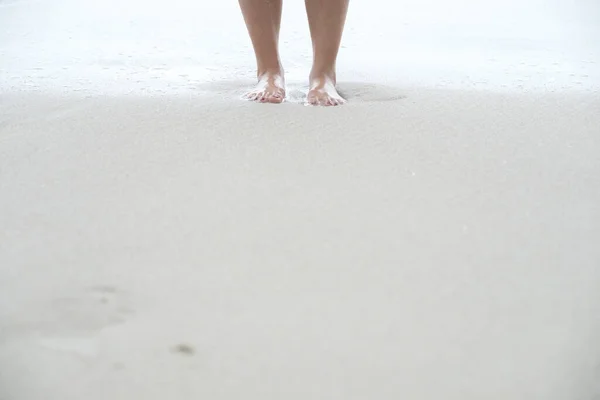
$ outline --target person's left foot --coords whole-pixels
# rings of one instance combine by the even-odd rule
[[[335,86],[335,78],[332,78],[331,75],[323,74],[311,74],[309,86],[310,86],[307,98],[307,104],[317,106],[338,106],[346,103],[346,101],[338,92]]]

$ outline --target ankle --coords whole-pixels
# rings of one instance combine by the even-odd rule
[[[258,77],[271,76],[276,75],[283,76],[283,69],[281,64],[272,64],[270,65],[260,64],[260,62],[257,68],[257,75]]]
[[[335,68],[330,67],[326,68],[319,68],[313,67],[310,73],[309,77],[310,81],[313,81],[317,79],[322,79],[331,80],[335,85],[336,81],[336,73]]]

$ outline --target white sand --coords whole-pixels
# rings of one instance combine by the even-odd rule
[[[252,59],[235,2],[221,2],[212,16],[205,10],[219,2],[177,0],[169,4],[111,1],[93,5],[73,0],[18,2],[0,0],[0,161],[0,400],[92,400],[237,399],[592,400],[600,397],[600,70],[599,32],[593,16],[599,7],[588,0],[567,9],[533,2],[512,20],[493,17],[513,14],[499,6],[486,10],[464,0],[447,9],[432,1],[371,10],[358,3],[352,11],[341,69],[349,104],[333,110],[300,106],[310,51],[300,3],[287,2],[283,33],[292,101],[280,106],[250,104],[236,98],[252,78]],[[399,50],[384,51],[395,40]]]

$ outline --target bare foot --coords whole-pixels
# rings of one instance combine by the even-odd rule
[[[248,100],[264,103],[283,103],[285,96],[285,87],[283,73],[274,73],[268,72],[259,76],[257,85],[251,90],[244,95],[244,98]]]
[[[338,106],[346,103],[346,100],[337,92],[335,85],[335,79],[327,75],[322,75],[318,76],[314,76],[310,78],[310,89],[307,96],[307,104],[318,106]]]

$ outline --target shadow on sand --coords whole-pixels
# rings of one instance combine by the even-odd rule
[[[338,89],[341,95],[351,102],[384,102],[404,100],[407,97],[400,88],[396,87],[372,83],[352,82],[342,82],[338,85]],[[212,95],[232,97],[242,97],[246,90],[252,87],[254,81],[248,80],[230,80],[226,81],[218,81],[202,83],[196,86],[199,91]],[[286,101],[293,103],[300,103],[304,102],[308,88],[306,84],[292,82],[288,82],[287,87],[287,94]]]

